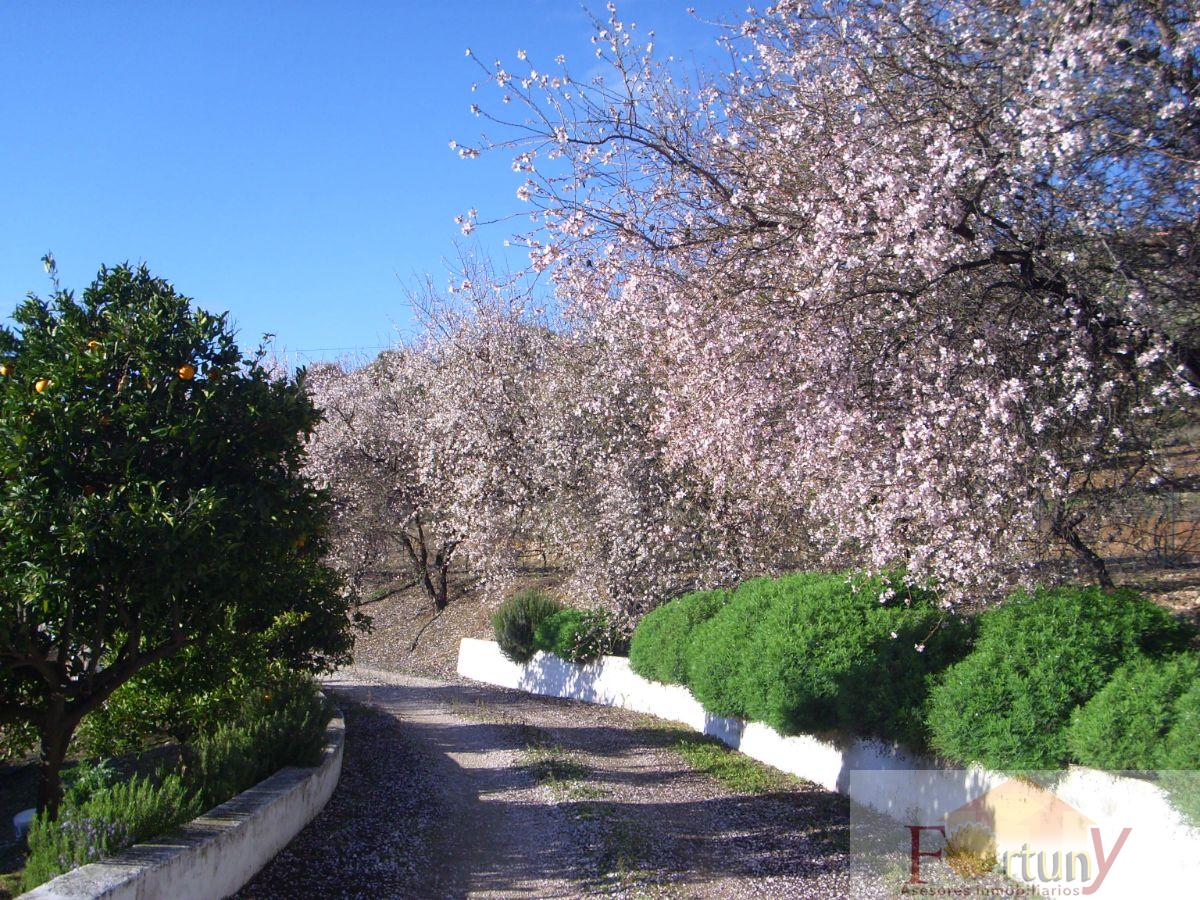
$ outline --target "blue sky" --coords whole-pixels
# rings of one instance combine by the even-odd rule
[[[305,359],[338,356],[343,348],[369,348],[388,343],[412,326],[402,287],[416,275],[440,273],[461,237],[452,217],[472,206],[484,217],[516,211],[518,179],[503,157],[461,161],[447,143],[477,138],[482,123],[467,110],[475,98],[469,87],[481,74],[463,50],[515,65],[518,48],[547,63],[559,52],[582,62],[591,58],[590,25],[583,6],[570,0],[417,3],[207,2],[1,4],[0,16],[0,313],[7,315],[28,291],[49,292],[39,258],[52,249],[64,284],[78,289],[90,282],[100,264],[142,260],[207,310],[230,310],[246,346],[267,331],[277,334],[277,346]],[[685,13],[689,4],[707,18],[736,18],[742,4],[721,0],[636,0],[620,4],[622,18],[656,30],[659,51],[713,60],[715,31]],[[478,237],[483,250],[500,255],[507,228],[491,228]],[[602,3],[586,6],[604,16]]]

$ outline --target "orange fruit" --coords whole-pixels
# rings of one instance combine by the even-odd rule
[[[306,542],[306,538],[303,534],[294,540],[294,547],[297,549],[301,549],[305,546]]]
[[[195,377],[196,370],[194,366],[190,364],[183,364],[177,370],[177,374],[180,379],[185,380],[191,380]]]
[[[0,376],[8,376],[13,372],[12,366],[8,363],[0,363]]]
[[[87,347],[90,351],[96,349],[101,346],[99,342],[93,339],[87,342]]]
[[[46,389],[50,386],[50,380],[42,378],[36,381],[34,385],[35,392],[44,393]]]

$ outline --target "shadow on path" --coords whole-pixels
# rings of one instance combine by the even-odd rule
[[[356,681],[351,674],[328,683],[347,713],[347,743],[341,783],[325,810],[240,894],[245,897],[568,897],[636,891],[643,896],[851,897],[846,872],[847,804],[841,797],[811,786],[770,794],[740,795],[691,770],[670,748],[682,733],[631,713],[505,691],[395,675],[385,684]]]

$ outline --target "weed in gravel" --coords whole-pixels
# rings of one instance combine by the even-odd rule
[[[658,896],[646,892],[657,887],[658,878],[654,873],[644,870],[641,861],[650,849],[644,828],[637,823],[618,818],[606,814],[602,819],[601,845],[599,856],[599,871],[601,876],[635,896]]]
[[[793,790],[804,784],[799,779],[757,762],[713,739],[692,735],[685,735],[676,742],[673,749],[694,769],[712,776],[731,789],[740,793],[762,794]]]
[[[471,704],[455,701],[451,705],[454,714],[462,718],[519,728],[526,748],[524,754],[526,768],[533,772],[539,784],[549,787],[559,799],[574,800],[593,800],[608,796],[610,792],[598,786],[584,783],[592,771],[560,745],[555,744],[548,732],[509,713],[477,700]]]
[[[520,734],[520,742],[528,747],[545,745],[551,742],[550,733],[539,727],[531,724],[518,716],[485,703],[478,699],[470,704],[454,700],[450,706],[454,714],[460,717],[489,724],[516,728]]]
[[[534,775],[539,783],[548,787],[560,797],[567,796],[575,783],[580,782],[588,777],[590,770],[561,746],[549,744],[533,743],[524,752],[526,766]]]
[[[610,791],[597,785],[586,783],[575,782],[569,785],[566,791],[566,798],[572,800],[595,800],[604,798],[611,795]]]
[[[452,713],[458,717],[491,724],[511,725],[528,727],[524,720],[505,711],[484,703],[482,699],[477,699],[470,703],[455,699],[450,704]]]

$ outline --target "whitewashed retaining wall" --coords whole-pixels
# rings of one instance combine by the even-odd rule
[[[955,769],[884,742],[831,736],[783,736],[765,724],[715,716],[707,712],[685,687],[648,681],[632,671],[627,658],[607,656],[591,664],[577,665],[540,652],[524,666],[505,659],[494,641],[462,639],[457,668],[463,677],[507,688],[633,710],[680,723],[717,738],[750,757],[834,791],[905,824],[933,822],[1011,780],[1009,776],[979,768]],[[1131,831],[1097,897],[1200,897],[1200,829],[1189,826],[1159,787],[1147,781],[1074,766],[1047,792],[1088,818],[1104,834],[1108,853],[1123,828]],[[999,851],[1018,851],[1022,847],[1000,844]]]
[[[343,757],[344,723],[339,714],[329,722],[322,761],[314,768],[286,768],[164,837],[132,847],[113,858],[74,869],[21,896],[17,900],[82,900],[88,898],[115,900],[219,900],[237,891],[296,836],[327,803],[339,780]]]

